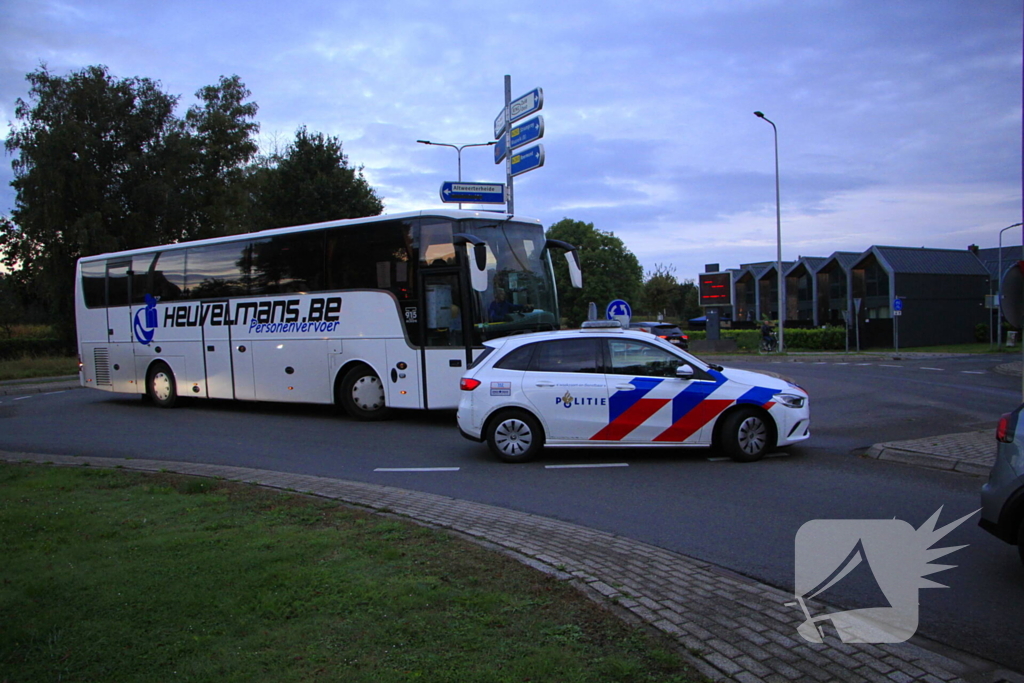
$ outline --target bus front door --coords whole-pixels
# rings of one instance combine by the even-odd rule
[[[423,275],[420,289],[423,293],[422,330],[422,360],[426,390],[424,407],[431,409],[452,409],[458,406],[460,395],[459,381],[466,370],[472,353],[470,335],[464,333],[465,316],[463,296],[464,289],[460,283],[459,271],[455,269],[434,269]]]
[[[136,383],[136,373],[132,326],[131,293],[131,260],[119,262],[107,262],[107,342],[109,361],[111,389],[116,392],[137,393],[139,388]]]

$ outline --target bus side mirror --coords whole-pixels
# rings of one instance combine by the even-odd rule
[[[487,289],[487,274],[486,270],[487,258],[487,245],[485,241],[475,236],[464,233],[453,234],[453,243],[461,245],[473,245],[471,252],[467,250],[471,283],[472,288],[476,291],[484,293]]]
[[[568,266],[571,284],[576,288],[582,288],[582,274],[577,247],[561,240],[548,239],[545,244],[546,249],[556,248],[564,251]]]

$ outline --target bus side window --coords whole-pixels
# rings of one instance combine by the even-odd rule
[[[189,248],[187,254],[186,287],[190,298],[216,298],[247,294],[249,241],[241,241]]]
[[[81,286],[87,308],[104,308],[106,304],[105,295],[106,261],[94,261],[82,263]]]
[[[152,294],[151,277],[151,269],[155,254],[152,253],[133,256],[131,269],[132,285],[131,289],[132,295],[132,304],[144,304],[146,294]]]
[[[185,298],[185,249],[177,249],[159,253],[151,266],[151,276],[149,280],[150,294],[162,301],[171,301]]]

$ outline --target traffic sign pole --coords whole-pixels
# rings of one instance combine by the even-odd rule
[[[506,154],[506,162],[507,214],[510,216],[514,215],[514,198],[513,179],[511,163],[511,154]],[[509,125],[509,111],[511,103],[511,75],[505,75],[504,83],[505,95],[504,118],[506,133]]]

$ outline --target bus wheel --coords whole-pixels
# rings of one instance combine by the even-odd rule
[[[386,406],[384,386],[379,378],[372,369],[364,365],[353,368],[346,373],[341,383],[339,395],[341,404],[349,415],[356,419],[370,421],[383,419],[389,416],[391,410]]]
[[[149,398],[158,406],[164,408],[172,408],[177,402],[176,383],[172,371],[164,362],[156,362],[150,368],[147,379],[146,392]]]

